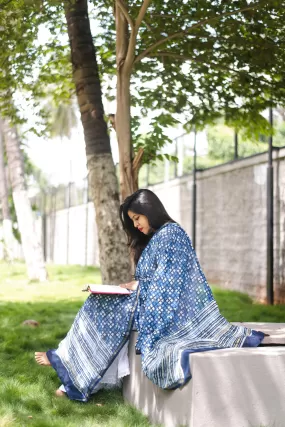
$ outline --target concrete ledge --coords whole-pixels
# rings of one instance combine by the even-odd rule
[[[267,427],[285,427],[285,346],[217,350],[203,353],[198,353],[191,355],[191,369],[193,378],[182,390],[168,391],[160,389],[148,380],[142,372],[141,367],[141,357],[135,354],[135,344],[138,332],[133,332],[129,346],[129,354],[131,374],[124,380],[123,393],[126,400],[147,415],[152,422],[161,424],[167,427]],[[266,340],[268,344],[285,344],[285,324],[251,324],[245,323],[244,326],[250,326],[272,334]],[[275,332],[279,343],[274,342],[273,336]]]
[[[251,328],[257,330],[262,331],[270,335],[266,337],[265,337],[263,341],[264,346],[265,345],[285,345],[285,324],[281,323],[273,323],[255,322],[249,323],[251,322],[232,322],[232,324],[237,325],[239,325]],[[285,427],[285,421],[284,423],[284,427]],[[285,318],[285,313],[284,316]]]

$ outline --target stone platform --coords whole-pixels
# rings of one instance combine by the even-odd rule
[[[166,427],[285,427],[285,324],[267,323],[235,323],[268,333],[271,336],[264,338],[263,347],[251,348],[225,349],[193,354],[191,356],[191,370],[193,378],[184,388],[173,391],[161,390],[148,380],[141,370],[141,357],[135,354],[135,345],[137,333],[133,331],[129,346],[129,354],[131,374],[124,381],[123,391],[124,399],[147,415],[152,423],[161,424]]]

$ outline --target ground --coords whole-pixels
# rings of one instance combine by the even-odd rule
[[[29,427],[141,427],[151,426],[145,417],[128,405],[124,404],[120,390],[97,393],[92,400],[86,404],[55,397],[54,392],[60,383],[52,368],[38,366],[34,360],[34,352],[56,347],[59,341],[64,337],[70,326],[76,313],[86,298],[86,293],[80,291],[86,283],[100,283],[100,271],[92,267],[70,266],[48,266],[50,280],[47,284],[28,283],[25,273],[25,266],[19,262],[11,266],[0,262],[0,427]],[[248,296],[236,292],[224,291],[214,287],[214,293],[222,313],[231,321],[252,321],[285,322],[285,306],[276,306],[272,307],[254,304]],[[33,319],[40,323],[38,328],[21,324],[28,319]]]

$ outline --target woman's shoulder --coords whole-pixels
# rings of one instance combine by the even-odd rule
[[[178,223],[172,222],[168,222],[158,229],[156,233],[157,239],[173,239],[185,237],[189,237],[185,231]]]

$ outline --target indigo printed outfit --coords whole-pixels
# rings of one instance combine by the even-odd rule
[[[136,270],[135,278],[139,281],[138,289],[129,296],[90,295],[77,315],[68,335],[60,344],[57,350],[48,350],[47,355],[63,384],[70,399],[87,401],[92,392],[96,391],[104,374],[127,342],[133,326],[138,329],[137,352],[141,354],[143,371],[150,380],[158,386],[165,389],[174,389],[182,386],[191,378],[189,355],[194,352],[233,347],[258,346],[265,334],[244,327],[231,325],[220,313],[209,286],[202,271],[189,237],[177,223],[167,223],[156,231],[140,257]]]

